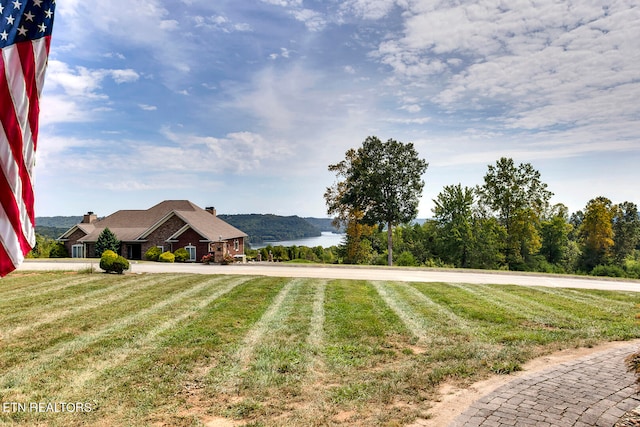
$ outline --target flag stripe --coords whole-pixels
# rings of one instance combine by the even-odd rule
[[[6,158],[2,165],[9,182],[13,189],[16,197],[14,203],[19,205],[18,216],[9,215],[17,232],[24,235],[32,247],[35,243],[35,234],[34,225],[35,221],[33,209],[34,203],[34,198],[28,164],[26,164],[23,155],[25,149],[21,130],[22,126],[15,110],[9,106],[15,105],[12,99],[16,98],[10,88],[6,77],[11,68],[5,66],[8,62],[5,55],[13,51],[12,47],[3,50],[0,56],[0,69],[5,69],[5,73],[0,76],[0,105],[8,105],[8,107],[0,109],[0,122],[6,134],[2,135],[5,143],[11,148],[12,159]],[[9,201],[5,200],[3,206],[7,208]],[[5,198],[9,196],[10,192],[6,191]],[[10,175],[9,171],[14,171]]]
[[[36,76],[37,94],[39,98],[44,84],[44,80],[46,68],[48,61],[48,56],[50,48],[51,37],[49,36],[43,38],[35,40],[32,42],[35,58],[35,64],[44,64],[44,66],[40,66],[36,67]]]
[[[33,181],[33,173],[39,128],[40,95],[42,90],[49,51],[55,4],[55,0],[31,0],[13,1],[11,7],[6,0],[2,0],[0,7],[0,278],[16,268],[35,244],[35,203]]]
[[[31,182],[31,173],[34,163],[35,154],[30,123],[29,112],[29,100],[25,78],[18,48],[16,45],[3,50],[3,55],[5,59],[6,74],[11,95],[15,109],[16,117],[20,127],[21,133],[23,164],[20,171],[21,173],[23,196],[27,209],[27,213],[32,223],[35,223],[34,202],[33,188]],[[25,64],[27,69],[31,66]],[[26,44],[32,44],[28,41]]]
[[[22,184],[19,175],[19,166],[16,162],[12,154],[7,140],[2,128],[0,126],[0,162],[3,172],[0,176],[0,214],[5,216],[0,220],[2,227],[0,234],[6,248],[11,249],[20,248],[22,255],[26,254],[30,249],[30,243],[28,240],[28,234],[21,228],[25,222],[30,223],[25,216],[24,202],[15,193],[21,193]]]
[[[29,168],[30,174],[35,160],[35,151],[37,138],[39,110],[38,93],[36,85],[36,67],[34,50],[32,42],[20,43],[16,44],[17,51],[19,58],[19,62],[22,66],[23,77],[17,80],[24,84],[25,96],[22,101],[26,103],[25,107],[28,111],[28,121],[30,129],[31,141],[32,147],[25,150],[25,161]]]
[[[15,269],[15,265],[17,265],[16,261],[12,261],[12,259],[7,250],[5,250],[4,244],[1,240],[3,235],[0,230],[0,277],[3,277]]]

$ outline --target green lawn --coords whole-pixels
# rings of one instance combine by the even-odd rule
[[[253,425],[257,426],[400,425],[428,415],[439,385],[446,381],[465,385],[493,375],[517,371],[525,361],[556,350],[640,337],[636,316],[640,293],[509,286],[379,282],[176,274],[118,275],[55,272],[47,273],[14,273],[0,281],[0,424],[72,426],[77,425]]]

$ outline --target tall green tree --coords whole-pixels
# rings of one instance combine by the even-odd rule
[[[391,139],[384,143],[375,136],[369,136],[357,150],[351,149],[345,153],[345,159],[339,163],[329,166],[330,171],[336,172],[338,181],[324,193],[329,212],[359,211],[363,213],[362,223],[387,227],[387,261],[390,266],[393,262],[393,226],[409,222],[416,218],[419,199],[424,187],[422,176],[426,171],[428,163],[419,157],[412,143],[405,144]]]
[[[96,255],[101,256],[106,250],[110,250],[116,253],[119,253],[120,246],[120,242],[117,238],[115,234],[107,227],[101,233],[98,238],[96,242]]]
[[[473,216],[474,192],[472,188],[459,185],[445,186],[434,201],[433,214],[438,226],[438,243],[440,255],[445,262],[453,264],[458,267],[468,267],[469,261],[469,250],[473,235]]]
[[[597,265],[609,263],[612,253],[612,249],[614,245],[613,219],[616,212],[616,208],[608,198],[600,196],[589,201],[584,211],[584,217],[581,226],[580,235],[583,246],[582,266],[588,271],[592,270]]]
[[[512,159],[503,157],[493,165],[489,165],[487,173],[484,178],[484,185],[476,188],[481,202],[496,214],[498,220],[507,230],[506,259],[510,268],[518,267],[527,261],[527,257],[536,253],[542,247],[538,229],[541,218],[553,193],[547,190],[547,184],[543,183],[539,172],[529,163],[521,164],[516,167]]]
[[[565,258],[568,250],[569,238],[569,233],[572,231],[573,227],[569,222],[568,208],[562,204],[556,204],[551,209],[548,215],[541,223],[541,231],[542,243],[540,252],[550,264],[560,264]]]
[[[613,251],[613,255],[616,262],[621,264],[635,249],[640,240],[640,218],[638,214],[638,209],[636,204],[631,202],[624,202],[616,206],[613,221],[614,242]]]

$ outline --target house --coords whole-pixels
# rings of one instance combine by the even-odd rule
[[[109,228],[121,242],[120,255],[132,260],[141,260],[147,250],[155,246],[159,247],[164,251],[174,251],[182,247],[188,251],[191,261],[199,261],[205,254],[214,253],[214,262],[221,262],[226,255],[244,259],[244,243],[248,235],[217,217],[214,207],[203,209],[186,200],[168,200],[160,203],[146,210],[120,210],[100,220],[92,211],[83,216],[82,222],[72,227],[59,238],[72,257],[96,257],[95,245],[99,236],[105,228]]]

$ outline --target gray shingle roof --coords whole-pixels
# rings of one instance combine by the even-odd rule
[[[86,242],[95,242],[104,229],[108,227],[121,241],[130,242],[138,240],[144,240],[145,236],[175,215],[183,220],[205,240],[218,241],[221,236],[223,240],[243,237],[247,237],[247,234],[227,223],[209,212],[186,200],[168,200],[160,203],[147,210],[122,210],[90,224],[94,227],[83,227],[82,230],[89,233],[79,241]],[[78,227],[90,225],[88,224],[79,224]]]

